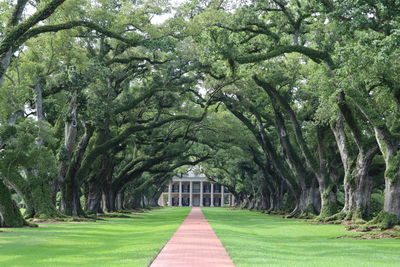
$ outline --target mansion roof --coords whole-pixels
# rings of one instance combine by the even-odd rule
[[[203,174],[202,173],[198,174],[197,174],[193,172],[189,172],[189,173],[179,176],[174,176],[173,179],[174,182],[183,181],[197,181],[195,182],[204,181],[208,181],[206,176]]]

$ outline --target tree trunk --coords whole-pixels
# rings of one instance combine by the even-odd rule
[[[271,100],[279,104],[281,108],[285,111],[291,123],[295,139],[306,165],[314,174],[319,184],[319,189],[321,196],[321,207],[320,218],[334,214],[336,207],[336,198],[335,193],[333,190],[333,183],[330,178],[326,169],[327,165],[326,159],[323,155],[323,145],[320,138],[318,138],[318,152],[320,161],[318,163],[316,158],[308,146],[303,136],[302,130],[298,121],[295,113],[285,98],[283,98],[275,88],[270,84],[264,81],[260,80],[257,76],[253,76],[253,80],[266,92]],[[318,128],[316,132],[320,132]]]
[[[67,215],[72,216],[86,216],[82,209],[80,202],[80,186],[75,179],[75,175],[80,166],[83,155],[88,145],[90,139],[93,134],[94,128],[89,125],[85,125],[85,134],[81,139],[79,143],[76,151],[69,164],[65,175],[61,185],[61,199],[60,208],[61,212]]]
[[[107,186],[107,184],[103,189],[103,204],[104,202],[103,210],[107,212],[115,212],[116,210],[116,205],[115,207],[116,200],[116,196],[117,196],[116,192],[114,192],[111,186]]]
[[[88,188],[87,201],[86,212],[89,214],[96,214],[100,212],[102,212],[101,209],[101,205],[102,195],[101,186],[98,182],[97,180],[90,180],[88,183]]]
[[[392,146],[387,146],[387,150],[384,154],[386,167],[385,174],[385,192],[384,211],[390,214],[394,214],[400,220],[400,150],[399,148],[400,144],[395,141],[391,142],[397,144]]]
[[[65,181],[62,191],[62,198],[61,205],[59,205],[63,208],[61,210],[65,215],[77,217],[85,217],[86,215],[82,208],[80,200],[80,187],[75,183],[74,179],[70,179]]]
[[[345,195],[345,205],[343,210],[346,214],[346,219],[351,220],[366,219],[369,215],[369,208],[370,200],[372,189],[372,177],[368,176],[368,171],[371,163],[374,157],[378,151],[378,147],[376,146],[368,151],[366,155],[359,153],[356,164],[354,170],[350,176],[346,177],[347,178],[344,183]]]
[[[115,205],[117,210],[120,211],[124,210],[124,196],[125,196],[123,192],[118,192],[116,199],[116,203]]]
[[[99,162],[100,166],[99,167],[97,172],[94,178],[90,179],[87,184],[89,189],[87,202],[87,211],[90,213],[95,214],[99,211],[100,207],[101,195],[101,190],[106,182],[108,176],[112,180],[112,166],[108,154],[104,154],[100,157]]]
[[[2,180],[0,180],[0,227],[20,227],[28,225],[28,224],[23,218],[17,206],[13,200],[12,200],[10,191],[9,190],[4,184]]]
[[[41,177],[36,176],[34,172],[25,171],[25,173],[28,179],[24,179],[18,172],[13,172],[8,173],[8,177],[3,177],[7,182],[24,200],[27,206],[25,214],[25,218],[51,218],[62,217],[53,204],[52,199],[51,201],[50,186],[48,180]]]
[[[389,228],[396,224],[400,224],[400,147],[399,149],[400,143],[398,137],[394,136],[387,127],[386,123],[378,113],[368,113],[365,108],[375,103],[373,101],[369,102],[369,96],[370,95],[366,95],[364,100],[368,101],[364,105],[356,104],[357,107],[368,121],[373,125],[375,137],[385,161],[386,168],[385,169],[385,192],[384,209],[379,215],[370,222],[371,224],[375,224],[382,228]]]
[[[5,74],[6,74],[7,69],[9,66],[11,62],[11,57],[12,59],[13,51],[11,47],[0,59],[0,88],[1,88],[3,83]]]
[[[72,190],[67,190],[63,187],[67,186],[66,183],[66,179],[70,179],[73,177],[66,177],[68,170],[76,166],[70,166],[75,163],[72,161],[73,149],[75,148],[77,132],[77,106],[76,93],[74,93],[71,98],[69,105],[69,114],[70,119],[65,123],[65,127],[64,146],[60,153],[61,162],[58,171],[58,176],[59,184],[61,187],[61,196],[60,210],[64,213],[68,215],[72,215],[71,211],[71,207],[67,207],[67,198],[72,199],[72,196],[65,196],[66,192],[72,192]],[[68,212],[69,214],[65,213]]]
[[[377,143],[373,140],[368,139],[362,132],[362,129],[357,121],[354,117],[353,112],[347,102],[346,96],[344,92],[341,92],[338,96],[338,106],[342,116],[334,129],[336,131],[335,136],[341,155],[343,164],[345,168],[345,177],[344,181],[345,197],[345,204],[342,212],[346,220],[351,220],[366,219],[368,216],[370,199],[372,188],[372,177],[369,177],[368,172],[371,163],[375,155],[379,152]],[[358,149],[358,153],[355,162],[355,167],[352,163],[355,157],[350,157],[348,152],[346,138],[342,123],[342,118],[344,118],[349,128]]]
[[[275,121],[276,129],[285,157],[287,163],[292,171],[294,175],[298,180],[300,190],[300,194],[297,205],[296,210],[290,217],[310,217],[314,214],[319,213],[320,209],[321,201],[315,202],[313,197],[316,191],[315,192],[316,180],[314,176],[307,172],[306,168],[303,164],[299,157],[295,152],[290,142],[289,137],[287,133],[285,124],[284,119],[281,113],[274,97],[270,97],[271,102],[274,110],[275,116]],[[319,206],[314,206],[315,203]]]
[[[313,215],[314,214],[319,214],[321,209],[321,199],[320,194],[318,190],[318,185],[316,181],[313,181],[309,187],[301,189],[301,194],[299,198],[298,208],[300,213],[299,217],[308,217]]]
[[[394,180],[392,181],[391,179],[387,178],[385,180],[385,194],[384,207],[384,211],[388,213],[393,214],[400,220],[400,179]]]
[[[25,187],[23,191],[25,198],[27,201],[28,208],[25,215],[26,218],[53,218],[62,217],[62,215],[55,207],[51,198],[51,193],[50,186],[47,180],[45,180],[40,177],[29,178],[29,182]]]

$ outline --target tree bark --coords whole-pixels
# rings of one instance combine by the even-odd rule
[[[332,215],[336,212],[336,198],[334,190],[334,184],[326,169],[327,165],[326,159],[323,155],[323,145],[319,139],[318,146],[319,163],[316,159],[307,145],[295,113],[287,102],[276,90],[273,86],[266,82],[261,80],[257,76],[253,76],[253,81],[264,90],[272,101],[276,101],[288,116],[291,123],[296,141],[306,165],[314,174],[319,184],[319,189],[321,196],[321,205],[320,218]]]
[[[345,219],[350,220],[366,219],[368,216],[371,192],[372,192],[372,177],[368,176],[368,171],[374,157],[379,151],[377,143],[373,140],[367,139],[363,133],[362,135],[362,130],[353,115],[353,113],[346,101],[345,92],[341,92],[338,97],[338,103],[339,109],[350,130],[352,136],[357,146],[358,152],[356,157],[350,157],[347,146],[346,135],[341,121],[338,122],[334,130],[336,131],[335,136],[341,156],[345,171],[344,187],[345,191],[345,204],[342,212],[346,215]],[[355,165],[351,163],[355,161]]]
[[[60,208],[63,213],[70,216],[85,216],[80,203],[80,186],[75,179],[75,175],[80,166],[82,159],[94,131],[93,127],[89,125],[85,125],[85,133],[82,137],[75,152],[70,161],[66,172],[65,177],[61,186],[61,199]]]
[[[284,119],[277,105],[276,100],[272,97],[270,99],[274,110],[275,116],[275,121],[276,129],[285,157],[287,163],[294,174],[294,175],[298,180],[300,191],[300,196],[298,200],[299,201],[297,205],[299,216],[303,217],[307,217],[320,212],[321,201],[315,202],[314,196],[317,191],[315,191],[316,183],[315,177],[311,174],[307,172],[306,167],[302,163],[299,157],[294,151],[289,139],[285,124]],[[294,214],[291,216],[295,216]]]
[[[2,180],[0,180],[0,227],[20,227],[28,225],[28,224],[24,219],[21,214],[17,206],[13,200],[12,200],[10,191],[9,190],[4,184]]]

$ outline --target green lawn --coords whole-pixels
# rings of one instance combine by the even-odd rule
[[[93,223],[67,223],[43,224],[38,228],[6,229],[0,229],[0,244],[0,266],[30,266],[85,266],[147,266],[179,226],[188,213],[189,208],[164,208],[145,213],[131,215],[131,218],[113,218]]]
[[[358,267],[367,267],[400,266],[400,239],[359,240],[351,239],[336,239],[336,237],[349,234],[341,225],[313,225],[295,220],[283,219],[277,216],[270,216],[260,213],[243,210],[231,210],[219,208],[203,208],[203,212],[237,266],[277,266],[281,267],[285,266],[294,267],[299,266],[310,267],[314,266],[325,267],[351,266]]]

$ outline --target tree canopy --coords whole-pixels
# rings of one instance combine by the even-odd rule
[[[82,216],[154,204],[173,176],[196,166],[212,181],[225,185],[236,198],[236,205],[294,217],[314,218],[325,221],[350,220],[370,226],[388,228],[400,222],[400,23],[400,3],[394,0],[376,1],[317,1],[309,0],[231,1],[186,0],[178,3],[158,0],[129,1],[125,0],[65,0],[29,1],[2,1],[0,10],[0,226],[20,226],[27,224],[17,207],[26,206],[25,219]],[[18,195],[22,203],[15,203],[11,195]]]

